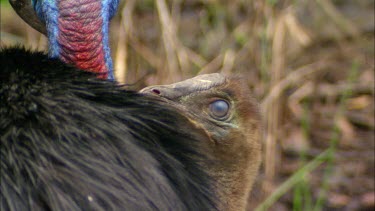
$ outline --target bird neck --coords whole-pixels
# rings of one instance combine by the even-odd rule
[[[118,5],[118,0],[33,0],[34,8],[41,20],[45,22],[47,30],[47,34],[49,43],[49,56],[53,58],[59,58],[67,63],[72,64],[81,69],[96,73],[98,78],[114,80],[113,67],[109,45],[109,21],[114,14]]]

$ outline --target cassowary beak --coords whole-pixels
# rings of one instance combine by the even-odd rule
[[[27,23],[32,27],[38,31],[46,35],[47,33],[45,26],[39,19],[36,14],[32,5],[31,0],[9,0],[10,3],[19,16]]]
[[[172,101],[176,99],[190,94],[196,92],[207,90],[213,87],[221,85],[225,82],[225,77],[219,73],[210,74],[200,75],[193,78],[189,79],[183,81],[168,85],[162,85],[150,86],[143,89],[139,92],[148,95],[157,95],[164,98]]]

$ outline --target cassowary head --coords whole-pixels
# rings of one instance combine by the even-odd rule
[[[108,36],[109,22],[115,13],[119,2],[118,0],[10,0],[11,4],[17,13],[30,25],[37,30],[48,36],[49,46],[49,56],[52,58],[59,58],[66,63],[73,64],[78,68],[93,72],[97,74],[99,78],[112,80],[114,79],[112,62],[109,45]]]
[[[237,77],[226,77],[218,73],[213,74],[201,75],[191,79],[168,85],[151,86],[144,88],[141,92],[148,95],[158,96],[167,103],[173,107],[177,108],[180,112],[187,116],[191,123],[205,132],[207,137],[205,141],[203,152],[209,156],[210,160],[204,164],[216,182],[216,190],[220,200],[220,210],[245,210],[248,197],[260,163],[261,151],[261,119],[256,101],[252,98],[249,90],[244,80]]]

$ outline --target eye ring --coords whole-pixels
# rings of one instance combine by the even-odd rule
[[[218,120],[223,120],[227,119],[230,109],[230,105],[227,101],[220,99],[219,99],[210,103],[208,108],[210,116]]]

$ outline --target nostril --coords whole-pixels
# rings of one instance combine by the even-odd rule
[[[158,95],[160,95],[161,92],[157,89],[152,89],[152,92]]]

